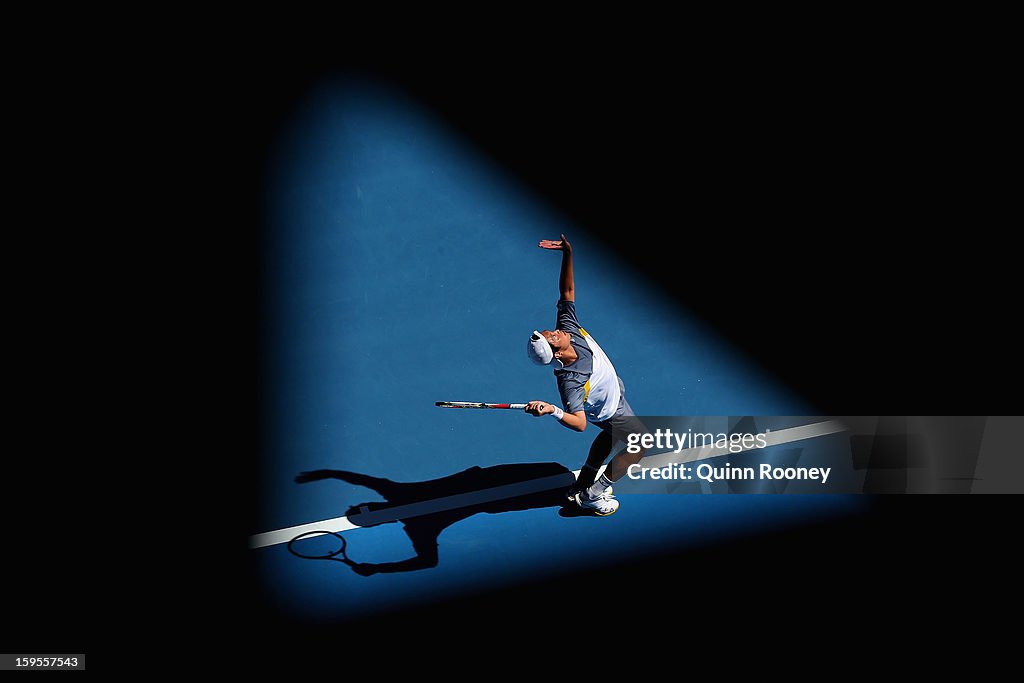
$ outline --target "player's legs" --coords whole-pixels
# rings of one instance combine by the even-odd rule
[[[589,473],[590,487],[577,487],[580,492],[576,498],[581,506],[594,509],[599,514],[606,515],[615,512],[619,503],[611,498],[611,484],[627,473],[629,466],[638,462],[644,457],[645,451],[641,448],[639,452],[631,454],[625,445],[612,459],[602,475],[596,479],[596,469],[591,472],[585,468],[580,477],[582,483],[584,473]],[[623,387],[619,408],[610,420],[595,424],[602,429],[602,434],[595,441],[595,447],[599,439],[607,450],[595,452],[593,445],[591,451],[592,460],[588,456],[588,464],[598,467],[600,463],[596,456],[606,457],[615,442],[628,443],[629,434],[646,432],[646,426],[635,414],[625,398],[625,392]]]
[[[598,469],[611,451],[615,441],[611,431],[600,424],[601,432],[592,444],[590,453],[570,497],[582,508],[589,510],[598,516],[606,516],[612,514],[617,510],[619,504],[611,494],[611,481],[607,478],[608,470],[597,478]]]
[[[611,452],[613,444],[612,434],[603,428],[592,443],[588,456],[575,485],[571,491],[570,496],[593,485],[597,477],[598,470]]]
[[[645,450],[641,446],[638,452],[632,454],[627,446],[623,446],[611,459],[600,479],[596,479],[596,468],[592,473],[589,480],[591,495],[598,495],[611,483],[617,481],[628,472],[628,468],[632,465],[639,462],[645,455]],[[611,452],[611,446],[616,442],[627,443],[628,436],[633,433],[643,433],[646,429],[642,422],[635,416],[629,406],[625,403],[625,408],[603,425],[602,434],[598,438],[607,437],[602,441],[608,446],[602,457]],[[600,466],[600,461],[593,461],[596,467]],[[593,446],[591,456],[595,455]],[[579,479],[583,480],[583,471]],[[588,457],[588,465],[592,462]]]

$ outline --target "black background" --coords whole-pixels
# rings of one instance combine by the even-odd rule
[[[733,45],[694,50],[609,40],[598,49],[536,50],[529,41],[495,52],[432,44],[428,35],[400,49],[352,39],[351,29],[330,42],[233,43],[202,66],[165,64],[166,110],[173,122],[156,126],[162,150],[184,143],[171,173],[178,187],[201,200],[166,252],[196,256],[198,285],[176,269],[174,293],[195,298],[187,329],[160,327],[199,381],[174,406],[189,430],[114,467],[131,469],[134,488],[143,469],[160,493],[172,493],[176,506],[140,522],[128,501],[114,528],[140,540],[129,549],[88,536],[68,547],[71,563],[45,553],[37,564],[18,565],[7,601],[20,626],[7,651],[48,646],[103,654],[142,662],[145,649],[189,648],[197,660],[239,668],[339,669],[364,646],[383,640],[403,666],[458,667],[458,649],[478,646],[503,655],[494,665],[518,663],[558,649],[557,675],[590,675],[594,656],[622,663],[639,643],[678,641],[743,648],[747,641],[885,649],[923,628],[960,631],[1011,593],[1008,536],[1013,498],[886,496],[860,517],[768,534],[426,609],[334,626],[292,623],[261,602],[245,552],[216,530],[183,544],[175,536],[191,528],[208,528],[211,514],[242,530],[253,504],[242,454],[257,452],[260,198],[266,148],[306,88],[333,74],[352,73],[381,79],[407,90],[573,220],[566,229],[596,233],[636,269],[699,314],[780,381],[802,394],[824,414],[1004,414],[1017,386],[1017,341],[1008,326],[1019,313],[1016,256],[1005,244],[1009,224],[998,202],[1010,185],[1001,163],[1005,89],[982,58],[907,49],[808,50],[779,45],[742,50]],[[671,586],[683,581],[707,587],[698,592],[637,594],[637,586]],[[86,509],[88,496],[68,480],[69,508]],[[53,609],[75,594],[87,595],[86,608]],[[683,270],[657,265],[690,253]],[[114,619],[103,616],[114,602],[129,608]],[[38,585],[63,587],[41,601]],[[163,369],[169,375],[186,364],[179,357]],[[779,629],[783,619],[795,619],[796,630]],[[755,333],[745,323],[753,315],[761,321]],[[385,673],[397,663],[373,661]]]

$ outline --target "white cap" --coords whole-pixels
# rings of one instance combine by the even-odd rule
[[[558,368],[564,367],[561,361],[554,359],[552,350],[550,345],[540,332],[534,330],[528,342],[528,356],[536,365],[553,365]]]

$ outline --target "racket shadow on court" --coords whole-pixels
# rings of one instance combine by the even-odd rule
[[[318,470],[300,473],[294,480],[302,484],[328,479],[335,479],[371,489],[386,500],[362,503],[350,507],[346,513],[349,521],[357,526],[368,527],[397,522],[401,522],[416,554],[408,559],[379,563],[359,563],[348,558],[343,534],[311,532],[291,540],[288,550],[299,557],[337,561],[346,564],[360,575],[405,572],[433,568],[439,563],[438,536],[450,525],[480,513],[494,514],[550,507],[571,508],[564,493],[575,483],[575,474],[559,463],[523,463],[498,465],[484,468],[476,466],[440,479],[404,483],[343,470]],[[318,543],[324,550],[305,548],[304,544],[314,547]]]

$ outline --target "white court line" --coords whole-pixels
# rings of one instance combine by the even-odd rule
[[[344,532],[371,524],[377,524],[455,509],[553,489],[567,484],[566,473],[541,478],[379,510],[362,512],[357,516],[362,524],[355,524],[346,516],[301,525],[254,535],[249,537],[249,549],[255,549],[284,543],[301,534],[314,531]],[[831,420],[766,433],[765,440],[768,447],[827,435],[843,431],[847,428],[840,421]],[[679,452],[648,456],[642,460],[645,467],[662,467],[668,464],[689,462],[726,455],[737,455],[748,450],[731,453],[727,447],[720,448],[707,446],[683,450]],[[578,478],[580,469],[571,473]],[[606,469],[603,465],[598,476]]]

